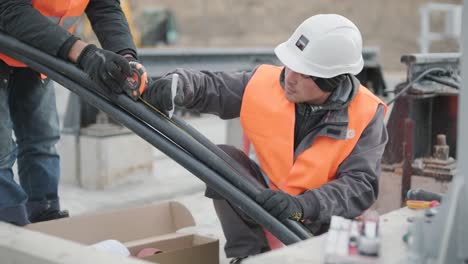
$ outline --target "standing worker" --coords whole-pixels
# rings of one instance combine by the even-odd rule
[[[59,157],[54,146],[60,138],[59,124],[54,91],[52,83],[25,65],[0,53],[0,220],[21,226],[34,222],[50,220],[69,216],[67,211],[61,211],[58,194],[59,172]],[[125,17],[118,0],[71,0],[63,1],[41,0],[0,0],[0,30],[51,55],[76,64],[101,86],[113,90],[120,90],[127,76],[131,76],[129,61],[137,60],[136,49]],[[84,12],[85,11],[104,50],[84,42],[72,34]],[[20,185],[14,181],[12,167],[17,158]],[[14,130],[16,142],[11,138]]]
[[[334,14],[315,15],[303,22],[287,41],[277,46],[274,53],[285,66],[260,65],[254,71],[229,73],[178,69],[174,71],[180,76],[175,101],[176,105],[216,115],[224,119],[240,117],[243,130],[252,143],[258,160],[258,165],[239,150],[230,146],[222,146],[223,150],[247,168],[251,175],[269,187],[257,196],[255,200],[280,221],[288,218],[303,222],[313,233],[324,232],[333,214],[353,219],[372,205],[378,194],[378,179],[381,169],[380,161],[387,141],[387,133],[384,121],[386,106],[381,100],[360,84],[355,76],[362,70],[364,62],[362,56],[362,39],[359,29],[347,18]],[[227,257],[232,257],[231,263],[238,263],[246,257],[269,250],[263,229],[213,190],[207,189],[207,196],[214,199],[214,205],[226,238],[225,250]],[[143,94],[143,98],[165,111],[172,109],[171,90],[172,72],[151,84]]]

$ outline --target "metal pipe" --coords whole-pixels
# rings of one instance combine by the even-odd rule
[[[0,35],[0,51],[27,64],[32,68],[46,74],[56,81],[83,97],[91,103],[112,116],[118,121],[130,128],[140,136],[172,158],[209,185],[209,186],[218,190],[229,200],[271,232],[287,245],[300,241],[300,238],[288,229],[280,222],[275,218],[267,213],[262,207],[257,204],[249,197],[228,182],[205,164],[202,163],[186,152],[181,148],[175,145],[167,139],[159,135],[144,122],[139,120],[134,115],[132,119],[128,113],[112,105],[98,95],[83,88],[75,82],[70,80],[66,77],[26,56],[24,48],[31,49],[28,46],[20,48],[16,42],[13,46],[4,44],[5,36]],[[19,50],[21,55],[12,50]],[[8,46],[13,49],[6,48],[3,46]],[[33,53],[38,51],[33,49]],[[61,72],[67,72],[62,70]]]

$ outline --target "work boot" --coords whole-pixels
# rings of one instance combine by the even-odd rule
[[[242,261],[248,257],[249,256],[246,256],[242,257],[236,257],[231,259],[229,263],[230,264],[238,264],[242,262]]]
[[[59,210],[52,208],[50,208],[42,212],[38,215],[32,219],[30,219],[30,222],[33,223],[41,222],[46,221],[52,220],[69,217],[69,213],[68,210]]]

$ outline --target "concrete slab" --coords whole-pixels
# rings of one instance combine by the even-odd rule
[[[406,208],[402,208],[381,216],[379,227],[381,243],[381,250],[380,256],[375,263],[402,263],[408,249],[402,239],[403,235],[407,232],[410,224],[407,220],[410,217],[414,217],[422,212]],[[326,234],[273,251],[244,260],[246,264],[281,263],[281,264],[312,263],[324,263],[324,251],[326,243]]]
[[[0,248],[1,264],[8,264],[29,263],[40,264],[66,264],[99,263],[137,264],[144,264],[149,262],[134,258],[123,257],[99,251],[93,248],[84,246],[80,244],[21,228],[5,223],[0,223]]]

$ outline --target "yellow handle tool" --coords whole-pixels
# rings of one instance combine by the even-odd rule
[[[413,200],[408,200],[406,201],[406,205],[408,208],[415,209],[425,209],[434,207],[439,205],[439,202],[434,200],[435,201],[431,201]]]

